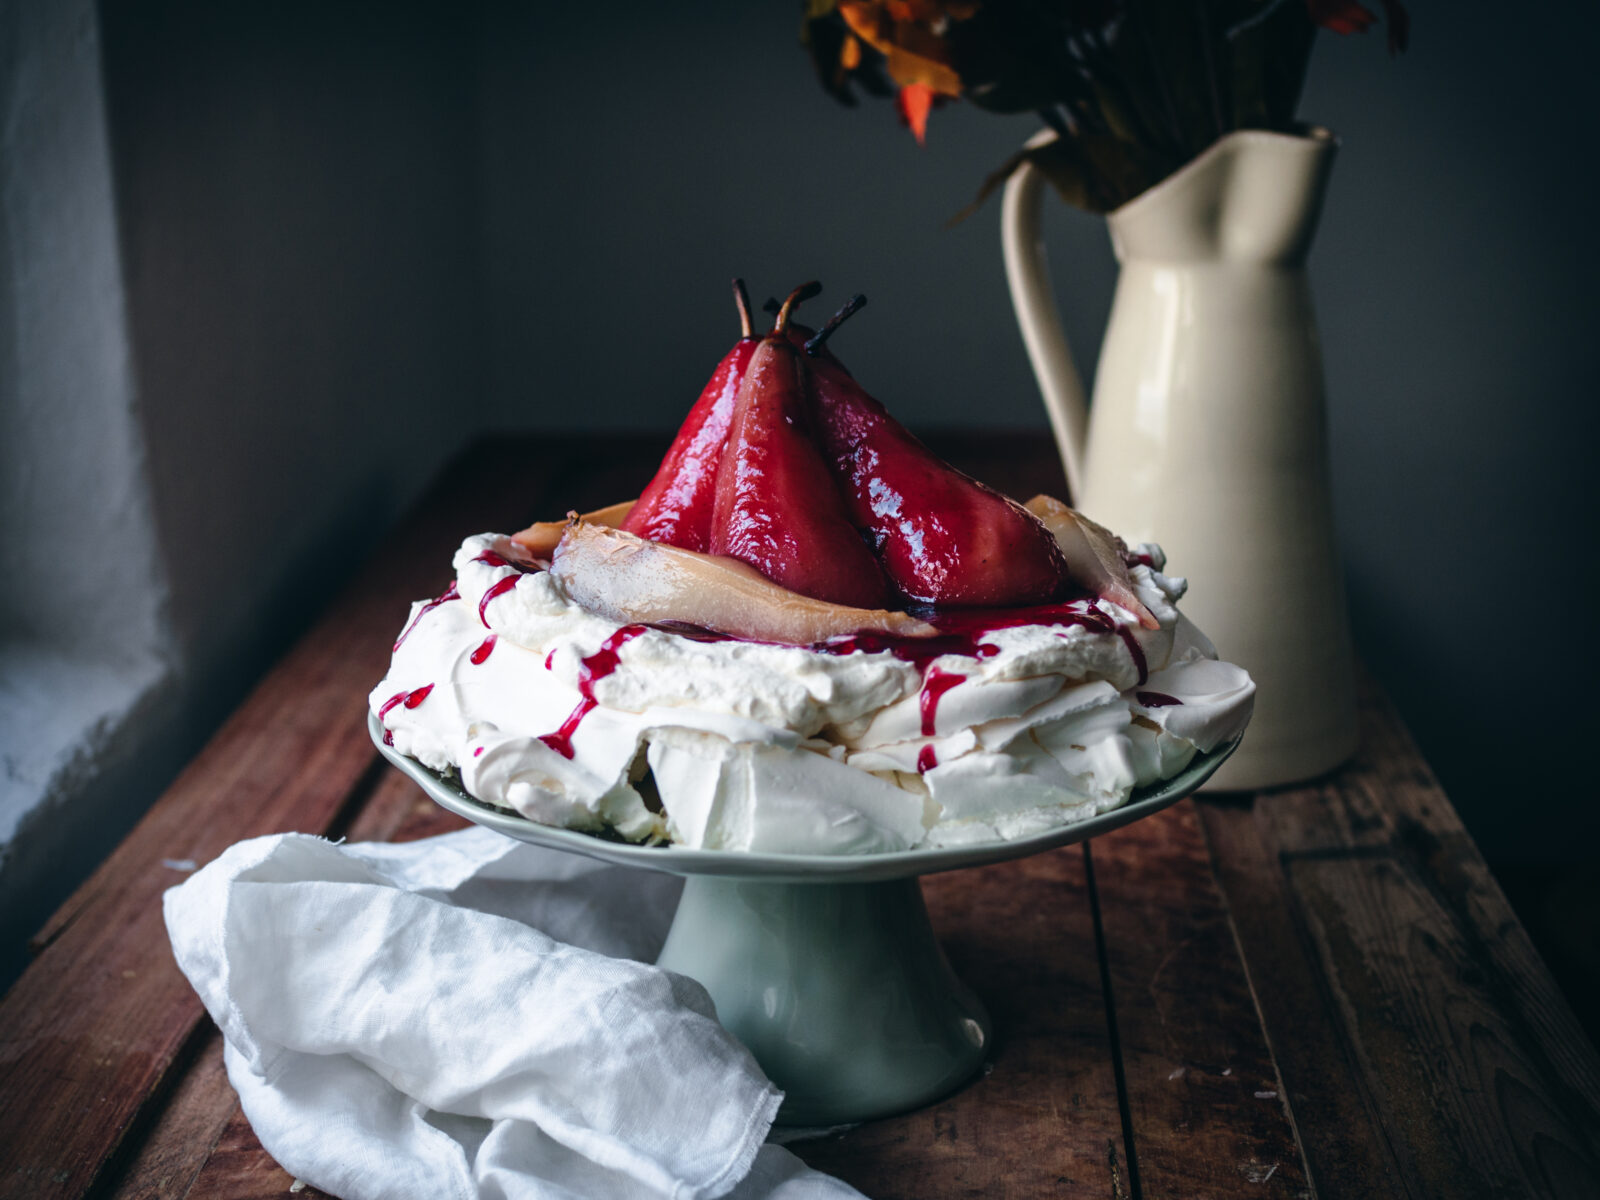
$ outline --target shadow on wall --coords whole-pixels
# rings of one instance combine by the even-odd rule
[[[5,814],[17,816],[16,841],[0,835],[0,975],[21,966],[19,945],[137,818],[365,556],[366,549],[451,452],[482,426],[475,93],[479,24],[436,4],[215,4],[153,1],[101,5],[28,0],[9,11],[0,38],[12,150],[32,151],[27,178],[8,178],[8,210],[54,230],[65,255],[33,243],[17,354],[25,372],[5,371],[7,429],[15,414],[40,413],[33,477],[65,489],[106,444],[105,430],[129,429],[130,437],[74,494],[72,537],[110,537],[104,554],[61,557],[41,495],[6,496],[7,518],[51,556],[49,596],[21,622],[5,607],[7,687],[13,663],[59,646],[86,646],[77,591],[116,596],[96,662],[130,652],[123,607],[158,614],[152,674],[89,713],[83,690],[59,669],[24,679],[18,703],[59,713],[62,745],[6,787]],[[89,215],[105,222],[99,273],[76,268]],[[141,537],[154,566],[142,577],[118,564],[123,543]],[[114,363],[126,386],[85,379],[83,359]],[[112,475],[138,480],[135,489],[99,486]],[[9,278],[21,270],[14,252],[0,263]]]

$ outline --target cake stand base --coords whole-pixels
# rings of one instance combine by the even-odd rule
[[[710,993],[722,1023],[749,1048],[770,1079],[787,1094],[777,1119],[783,1125],[824,1126],[856,1122],[913,1109],[949,1093],[980,1071],[991,1032],[988,1015],[975,995],[954,975],[933,933],[917,878],[864,883],[793,883],[696,875],[689,877],[658,965],[699,981]]]

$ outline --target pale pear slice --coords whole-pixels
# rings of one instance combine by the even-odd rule
[[[783,588],[738,559],[695,552],[641,538],[621,530],[579,518],[571,522],[554,551],[550,571],[574,601],[593,612],[619,622],[654,624],[679,623],[750,640],[804,646],[858,633],[879,633],[910,637],[935,636],[937,629],[902,612],[847,607],[811,598]]]
[[[1123,547],[1116,535],[1055,498],[1040,493],[1023,506],[1040,520],[1054,537],[1067,563],[1070,578],[1099,597],[1132,613],[1145,629],[1156,630],[1160,624],[1137,595],[1122,553]]]
[[[565,520],[538,522],[511,536],[512,540],[528,549],[538,558],[549,559],[571,520],[570,514]],[[613,528],[621,527],[637,500],[628,500],[580,515],[578,520],[588,523]]]

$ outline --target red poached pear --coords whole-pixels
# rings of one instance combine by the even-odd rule
[[[733,285],[742,327],[742,337],[722,359],[681,426],[655,474],[619,527],[637,536],[700,553],[709,551],[717,477],[740,386],[760,339],[753,334],[750,308],[743,281],[735,278]],[[797,347],[804,344],[813,331],[792,323],[786,334]]]
[[[1060,594],[1068,581],[1067,565],[1053,536],[1035,516],[1015,502],[946,464],[885,411],[830,354],[813,353],[809,358],[821,440],[854,524],[871,533],[884,571],[898,591],[913,602],[941,607],[1015,607],[1046,603]]]
[[[842,605],[873,609],[883,607],[889,592],[877,561],[846,513],[846,504],[815,441],[806,359],[788,336],[789,317],[796,303],[816,293],[816,284],[794,289],[780,310],[773,329],[756,348],[741,383],[716,482],[716,502],[711,524],[710,553],[741,559],[778,584],[803,595]]]
[[[621,528],[643,538],[702,553],[709,549],[719,467],[727,440],[739,389],[759,340],[753,333],[749,306],[742,280],[733,281],[741,319],[742,337],[720,362],[681,427],[656,473],[639,497]]]

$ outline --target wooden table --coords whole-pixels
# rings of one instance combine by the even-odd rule
[[[927,878],[924,891],[953,965],[987,1000],[996,1028],[991,1072],[934,1107],[795,1147],[803,1157],[877,1197],[1600,1196],[1600,1061],[1394,711],[1370,684],[1363,695],[1364,749],[1351,765],[1314,785],[1256,795],[1206,796],[1087,844],[1005,864]],[[185,876],[171,863],[205,863],[238,839],[290,829],[358,839],[408,839],[458,826],[372,751],[364,726],[364,695],[381,675],[409,599],[440,592],[460,536],[633,495],[660,453],[660,441],[526,438],[482,446],[455,463],[320,621],[269,674],[115,852],[37,935],[37,960],[0,1003],[0,1196],[237,1197],[284,1195],[292,1182],[255,1141],[222,1071],[220,1037],[171,959],[160,915],[159,893]],[[1063,487],[1045,437],[964,438],[942,447],[971,471],[1020,495]]]

